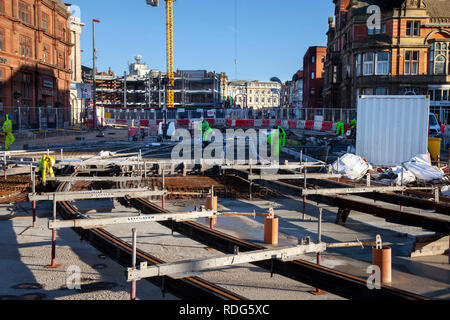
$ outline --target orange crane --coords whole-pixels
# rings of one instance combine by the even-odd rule
[[[168,80],[166,90],[166,104],[167,108],[174,108],[174,87],[175,83],[174,74],[174,69],[173,46],[173,3],[177,0],[165,0],[166,4],[166,32],[167,42],[166,47],[167,69],[167,76]],[[146,0],[147,4],[155,7],[159,7],[159,0]]]

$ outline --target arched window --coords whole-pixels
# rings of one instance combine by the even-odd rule
[[[434,74],[439,75],[445,75],[446,73],[446,58],[442,55],[440,55],[436,57],[434,65]]]
[[[449,74],[449,47],[450,49],[449,43],[445,42],[435,42],[431,44],[430,51],[430,55],[429,74],[438,75],[445,75]]]

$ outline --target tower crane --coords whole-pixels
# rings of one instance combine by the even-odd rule
[[[165,0],[166,4],[166,36],[167,40],[166,47],[167,71],[167,79],[168,77],[166,88],[166,104],[167,108],[174,108],[174,87],[175,83],[174,74],[174,69],[173,46],[173,3],[177,0]],[[159,0],[146,0],[147,4],[155,7],[159,7]]]

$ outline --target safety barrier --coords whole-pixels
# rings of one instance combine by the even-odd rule
[[[336,132],[337,123],[318,121],[310,121],[300,120],[296,121],[292,120],[284,120],[268,119],[264,120],[260,119],[256,120],[246,120],[224,119],[205,119],[211,126],[222,127],[233,129],[234,128],[249,129],[271,129],[276,126],[280,126],[284,128],[305,130],[309,131],[330,132]],[[163,120],[115,120],[111,119],[105,122],[111,126],[142,127],[144,128],[158,126]],[[187,119],[183,119],[173,120],[169,119],[168,121],[175,122],[178,128],[192,128],[192,124],[198,120],[194,121]],[[344,124],[344,130],[346,131],[351,128],[351,124]]]

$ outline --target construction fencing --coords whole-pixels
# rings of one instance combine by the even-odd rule
[[[12,122],[14,131],[38,130],[59,129],[69,128],[71,125],[71,108],[48,108],[44,107],[40,108],[30,107],[0,107],[0,121],[3,122],[8,113]]]
[[[316,128],[322,124],[334,124],[341,122],[347,125],[356,115],[356,109],[335,109],[317,108],[313,109],[297,108],[274,108],[261,110],[247,109],[175,109],[167,111],[167,120],[176,122],[180,127],[188,126],[193,122],[205,119],[215,125],[229,125],[255,127],[261,126],[265,127],[275,123],[288,122],[297,127]],[[44,107],[40,108],[26,107],[0,107],[0,121],[2,122],[6,114],[10,114],[14,131],[39,130],[67,129],[81,124],[73,123],[71,108],[50,108]],[[97,117],[99,124],[108,125],[143,126],[158,125],[163,119],[163,111],[159,109],[116,109],[97,107]],[[436,114],[440,123],[450,127],[450,108],[438,107],[431,107],[430,111]],[[87,108],[86,117],[82,117],[83,121],[82,125],[93,127],[93,108]]]
[[[170,121],[178,121],[182,123],[190,120],[194,121],[202,119],[218,120],[219,122],[223,122],[227,120],[266,120],[270,119],[299,121],[297,120],[340,122],[349,123],[356,115],[356,109],[267,109],[263,110],[243,109],[203,109],[191,110],[180,109],[176,110],[167,110],[167,119]],[[112,122],[125,123],[131,120],[140,121],[163,121],[163,111],[158,109],[112,109],[104,108],[104,117],[107,124],[115,124]]]

